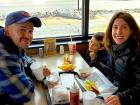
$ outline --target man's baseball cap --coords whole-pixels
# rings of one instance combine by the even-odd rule
[[[16,11],[14,12],[13,12],[8,15],[7,15],[5,23],[6,26],[8,26],[14,23],[24,23],[30,21],[33,23],[34,27],[40,27],[41,25],[41,21],[38,17],[34,17],[30,16],[30,14],[28,12],[24,11]]]

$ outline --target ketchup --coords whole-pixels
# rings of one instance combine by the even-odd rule
[[[70,90],[70,105],[79,105],[79,89],[75,84],[75,82]]]

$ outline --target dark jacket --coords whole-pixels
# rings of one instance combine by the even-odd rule
[[[108,60],[109,60],[107,51],[104,49],[103,50],[99,50],[95,59],[93,60],[92,61],[89,55],[89,51],[87,51],[87,59],[86,60],[90,67],[95,67],[101,71],[108,79],[110,79],[109,75],[110,75],[109,71],[110,72],[108,67],[107,64]]]
[[[103,62],[101,63],[106,64],[107,63],[107,59],[108,59],[106,50],[99,50],[97,53],[97,55],[95,59],[93,60],[92,61],[89,55],[89,51],[87,51],[87,62],[90,66],[91,67],[95,66],[96,67],[100,67],[99,64],[99,62]]]
[[[109,55],[109,62],[110,60],[109,67],[111,68],[112,76],[112,80],[111,80],[114,84],[114,85],[118,87],[118,91],[114,94],[120,95],[121,105],[138,105],[135,103],[139,103],[140,95],[140,52],[136,52],[136,48],[138,48],[138,46],[135,39],[130,37],[130,38],[127,42],[120,46],[116,45],[112,45],[112,50]]]

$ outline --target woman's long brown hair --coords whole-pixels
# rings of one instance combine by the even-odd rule
[[[121,18],[128,24],[130,28],[133,32],[132,34],[135,39],[136,39],[139,45],[140,39],[140,30],[138,25],[133,17],[133,16],[126,12],[119,12],[115,14],[114,15],[110,21],[106,30],[105,35],[103,41],[104,45],[107,50],[111,50],[111,45],[113,44],[112,33],[112,27],[114,22],[117,18]]]

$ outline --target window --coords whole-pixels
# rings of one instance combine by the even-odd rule
[[[84,39],[88,38],[88,34],[92,34],[96,32],[105,32],[107,26],[110,19],[115,12],[123,10],[130,12],[134,17],[140,26],[140,4],[139,0],[0,0],[0,5],[1,3],[0,10],[0,25],[4,26],[4,22],[6,15],[10,12],[17,10],[25,10],[29,12],[34,16],[37,16],[41,18],[42,24],[43,24],[41,28],[35,28],[34,35],[34,39],[44,38],[49,37],[55,37],[64,38],[64,36],[68,36],[70,35],[75,36],[79,36],[79,37]]]
[[[1,0],[0,3],[1,5],[0,10],[0,25],[4,26],[4,20],[7,14],[10,12],[18,10],[25,10],[29,12],[34,16],[39,16],[37,17],[41,18],[42,24],[43,24],[41,28],[35,28],[34,34],[34,38],[54,37],[62,36],[75,35],[81,35],[81,31],[82,15],[82,0]]]
[[[136,20],[139,25],[140,25],[140,4],[139,0],[90,0],[90,4],[89,17],[89,33],[92,34],[90,33],[101,32],[105,32],[107,26],[109,21],[110,21],[110,19],[115,12],[120,11],[126,11],[132,14]]]

